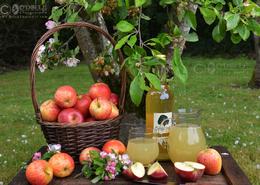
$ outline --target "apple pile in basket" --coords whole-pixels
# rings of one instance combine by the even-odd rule
[[[72,87],[68,85],[62,86],[57,89],[54,95],[54,98],[46,101],[41,104],[40,108],[41,116],[44,121],[51,122],[58,122],[63,124],[74,123],[81,123],[86,122],[103,120],[112,119],[119,115],[118,104],[118,94],[112,93],[108,85],[104,83],[95,83],[89,89],[88,93],[81,95],[77,95],[76,90]]]

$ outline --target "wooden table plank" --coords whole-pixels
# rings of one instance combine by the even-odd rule
[[[171,162],[160,162],[161,164],[169,175],[167,181],[158,181],[154,184],[169,185],[179,185],[177,184],[186,185],[243,185],[251,185],[248,179],[227,150],[226,148],[220,146],[216,146],[212,147],[219,151],[222,155],[223,163],[222,173],[218,175],[214,176],[205,175],[195,183],[186,183],[182,182],[174,172],[173,165]],[[71,176],[66,178],[58,179],[60,178],[54,178],[50,184],[51,185],[89,185],[92,183],[87,179],[83,177],[75,178],[73,177],[79,173],[80,174],[81,166],[77,165],[75,170]],[[118,176],[115,181],[111,181],[101,182],[97,184],[104,185],[140,185],[142,182],[137,182],[127,181],[123,176]],[[25,170],[20,170],[16,176],[12,180],[8,185],[29,185],[26,179],[25,174]],[[46,151],[46,147],[42,147],[39,151],[43,153]],[[145,184],[153,184],[148,181],[147,177],[145,177],[141,180],[145,180],[148,182]]]
[[[222,165],[223,163],[222,171],[225,176],[228,183],[232,185],[251,185],[251,184],[248,178],[239,166],[230,153],[225,147],[221,146],[214,146],[213,148],[215,149],[221,154],[222,158]]]

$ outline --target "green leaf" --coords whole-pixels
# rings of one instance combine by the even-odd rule
[[[135,5],[136,7],[140,7],[146,3],[146,0],[135,0]]]
[[[181,31],[177,25],[174,27],[173,34],[174,32],[174,36],[180,36],[181,35]]]
[[[141,89],[140,84],[142,84],[142,82],[140,82],[140,75],[137,75],[131,83],[130,86],[130,96],[133,103],[137,106],[139,106],[142,100],[143,95],[144,91],[145,90]]]
[[[245,41],[249,38],[250,34],[250,32],[247,27],[243,24],[241,24],[237,27],[237,31],[242,39]]]
[[[151,89],[146,85],[145,80],[143,76],[141,76],[139,80],[140,85],[139,83],[141,89],[143,89],[144,91],[148,91]]]
[[[122,20],[118,23],[117,23],[116,27],[119,31],[124,32],[131,32],[134,28],[134,26],[130,23],[124,20]]]
[[[220,42],[225,38],[226,32],[225,20],[221,19],[220,18],[219,22],[214,28],[212,32],[212,36],[215,41],[219,43]]]
[[[91,12],[96,12],[100,11],[103,7],[104,6],[104,2],[96,2],[91,8]]]
[[[75,22],[78,20],[78,12],[75,12],[70,15],[69,16],[67,19],[67,21],[68,23]]]
[[[202,14],[205,21],[208,25],[210,25],[215,21],[216,17],[215,11],[211,9],[207,8],[202,8],[201,6],[200,10],[201,14]]]
[[[123,47],[123,51],[125,55],[129,57],[130,56],[133,54],[133,49],[126,45],[126,46]]]
[[[151,49],[152,55],[157,58],[161,60],[166,60],[166,55],[162,54],[160,51],[153,49]]]
[[[174,55],[172,61],[172,65],[174,73],[175,74],[177,78],[179,78],[181,82],[185,84],[188,78],[188,73],[187,69],[184,65],[181,59],[181,57],[180,48],[175,48],[174,51]]]
[[[191,42],[197,42],[199,39],[197,33],[193,32],[192,33],[185,35],[185,37],[186,41]]]
[[[99,176],[95,177],[95,178],[90,181],[95,184],[96,183],[100,181],[101,180],[101,176]]]
[[[128,39],[127,43],[131,48],[136,44],[137,40],[137,36],[136,35],[132,35],[134,36],[131,36],[129,40]]]
[[[145,15],[146,14],[141,13],[141,18],[148,21],[152,19],[150,17]]]
[[[241,40],[241,38],[239,34],[233,34],[232,32],[231,36],[231,40],[234,44],[238,44]]]
[[[48,18],[51,19],[56,22],[59,22],[59,19],[63,13],[63,9],[60,8],[56,6],[52,8],[52,12],[50,17]]]
[[[239,14],[234,14],[229,12],[225,14],[224,19],[226,20],[227,26],[227,31],[231,30],[237,27],[240,20],[240,18]]]
[[[243,1],[244,0],[233,0],[233,3],[237,6],[238,6],[242,5]]]
[[[251,13],[253,17],[259,17],[260,15],[260,7],[256,6],[258,7],[254,7]]]
[[[115,49],[119,49],[127,42],[129,37],[131,36],[129,35],[127,35],[125,36],[118,41],[115,47]]]
[[[176,2],[176,0],[160,0],[160,3],[158,3],[162,6],[164,6],[172,4]]]
[[[146,50],[142,47],[139,46],[135,46],[134,48],[136,52],[140,54],[142,56],[146,56],[147,55]]]
[[[195,30],[196,30],[197,24],[196,16],[195,16],[194,12],[190,11],[191,10],[187,10],[184,17],[186,23]]]
[[[258,36],[260,36],[260,24],[254,19],[249,19],[247,23],[248,23],[247,28],[252,31]]]
[[[151,73],[145,73],[145,75],[148,80],[155,89],[160,90],[161,90],[161,83],[159,78],[155,75]]]
[[[84,7],[85,11],[86,9],[87,11],[89,4],[86,0],[74,0],[74,2],[75,2],[79,5],[83,7]]]

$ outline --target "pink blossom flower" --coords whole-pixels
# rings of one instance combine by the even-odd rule
[[[100,153],[101,158],[105,158],[107,155],[107,153],[103,151],[101,152]]]
[[[34,153],[32,160],[33,161],[41,159],[41,152],[38,152]]]
[[[111,179],[107,176],[105,176],[104,179],[106,181],[107,181]]]
[[[111,160],[116,160],[116,155],[113,153],[109,153],[108,156],[109,156]]]
[[[114,167],[116,166],[116,162],[113,161],[109,164]]]
[[[56,25],[57,27],[57,23],[53,21],[50,20],[46,22],[45,25],[48,30],[49,30],[55,27]]]

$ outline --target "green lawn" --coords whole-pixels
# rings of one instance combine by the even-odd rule
[[[200,108],[203,110],[202,117],[202,125],[207,136],[207,141],[209,145],[224,145],[229,149],[242,168],[249,177],[252,184],[260,184],[260,141],[259,137],[260,133],[260,90],[254,90],[247,88],[247,83],[250,79],[254,65],[254,61],[245,58],[229,59],[225,59],[217,58],[213,59],[199,58],[189,58],[183,59],[189,70],[189,80],[186,86],[177,83],[175,89],[176,103],[176,107],[189,107]],[[28,71],[11,72],[0,76],[0,163],[1,170],[0,177],[0,181],[7,183],[15,175],[17,171],[32,154],[37,149],[45,143],[44,139],[39,127],[34,120],[34,115],[30,96]],[[75,68],[61,68],[41,74],[37,74],[37,82],[39,101],[51,98],[56,88],[61,85],[66,84],[71,84],[81,93],[86,92],[88,87],[92,82],[90,76],[87,72],[86,67],[82,66]]]

